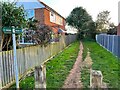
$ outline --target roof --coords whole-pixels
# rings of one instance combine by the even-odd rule
[[[65,19],[65,18],[53,9],[41,1],[39,0],[38,1],[46,7],[44,8],[46,8],[54,12],[64,19]]]
[[[39,0],[34,0],[34,3],[33,0],[29,0],[29,3],[28,0],[23,0],[25,1],[21,0],[18,0],[16,4],[18,6],[19,6],[23,5],[24,9],[27,9],[25,10],[30,9],[41,8],[45,8],[52,11],[64,19],[65,19],[65,18],[53,9],[41,1]]]

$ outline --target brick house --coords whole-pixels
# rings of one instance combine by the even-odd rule
[[[41,25],[45,25],[43,24],[51,26],[53,30],[53,31],[56,35],[59,31],[60,29],[64,34],[65,28],[65,23],[66,25],[65,18],[58,13],[53,9],[44,3],[39,0],[34,0],[34,2],[20,2],[20,1],[16,4],[19,6],[23,5],[25,10],[26,10],[27,14],[28,14],[27,17],[28,18],[34,17],[34,18],[38,20],[38,24]]]
[[[120,22],[119,25],[117,27],[117,35],[119,35],[120,37]]]

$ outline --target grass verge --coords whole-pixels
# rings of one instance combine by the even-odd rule
[[[64,81],[68,75],[70,70],[72,69],[73,65],[76,60],[77,54],[78,56],[79,48],[79,44],[80,44],[77,40],[76,42],[72,44],[62,52],[57,55],[52,59],[47,62],[46,65],[46,72],[47,84],[47,88],[52,90],[54,88],[61,88],[63,86],[64,82]],[[29,88],[34,89],[34,76],[30,76],[26,78],[20,82],[20,88],[23,88],[21,89],[25,90]]]
[[[74,42],[76,43],[73,43],[70,47],[66,49],[61,53],[54,58],[50,61],[47,63],[47,74],[46,72],[47,78],[47,88],[59,88],[63,86],[64,82],[64,81],[68,75],[70,70],[72,69],[73,65],[76,60],[77,54],[78,56],[79,46],[79,42]]]
[[[119,88],[120,86],[120,69],[119,64],[120,66],[120,60],[112,54],[106,50],[102,47],[97,44],[96,42],[92,41],[83,41],[84,50],[83,55],[83,59],[84,59],[87,53],[87,48],[89,48],[91,56],[91,57],[93,61],[92,69],[97,70],[101,70],[103,75],[103,81],[108,84],[108,87],[111,88]],[[86,70],[85,68],[81,73],[82,73],[82,80],[84,87],[89,87],[89,79],[90,79],[89,75],[89,74]],[[85,80],[83,79],[85,78]],[[88,77],[88,78],[85,77]]]

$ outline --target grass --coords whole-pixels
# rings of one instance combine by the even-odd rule
[[[76,42],[72,44],[62,52],[57,55],[51,60],[47,62],[46,67],[46,72],[47,84],[47,88],[51,89],[52,90],[52,88],[61,88],[63,85],[65,80],[68,75],[70,70],[72,69],[73,65],[76,60],[77,54],[78,56],[79,47],[79,43],[77,40]],[[29,88],[34,89],[34,76],[31,76],[26,78],[20,82],[20,88],[23,88],[21,89],[25,90]]]
[[[116,88],[120,87],[120,69],[119,64],[120,66],[120,60],[112,54],[106,50],[102,47],[97,44],[97,43],[93,41],[89,41],[85,40],[84,42],[83,40],[84,51],[83,55],[83,59],[84,59],[87,53],[87,48],[89,48],[91,56],[91,57],[93,61],[92,69],[97,70],[101,70],[103,75],[103,81],[108,84],[108,87],[111,88]],[[82,79],[84,87],[88,87],[89,85],[89,78],[87,78],[85,77],[89,76],[89,73],[85,74],[87,73],[84,73],[88,71],[84,70],[82,72],[82,77],[83,79]],[[85,81],[84,78],[86,78],[86,79]]]
[[[71,70],[74,63],[78,54],[79,48],[79,42],[75,42],[77,43],[73,43],[70,47],[66,49],[61,53],[54,58],[50,61],[47,63],[47,75],[46,73],[47,77],[47,88],[59,88],[63,86],[64,82],[64,81],[69,73],[70,69]]]
[[[89,68],[83,68],[81,72],[81,79],[83,84],[83,88],[89,88],[90,80],[90,73],[88,69]]]

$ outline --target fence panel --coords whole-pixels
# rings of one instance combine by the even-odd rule
[[[115,35],[111,35],[99,34],[100,35],[96,35],[96,42],[102,46],[115,55],[120,58],[120,36]]]
[[[62,50],[68,45],[76,40],[76,35],[66,35],[68,36],[61,37],[59,42],[48,44],[50,45],[45,46],[41,46],[37,45],[37,46],[26,47],[21,49],[17,49],[17,60],[18,66],[19,76],[21,76],[27,72],[29,70],[35,67],[36,66],[40,65],[46,60],[54,55],[55,55]],[[0,82],[0,89],[3,88],[8,87],[15,81],[14,66],[13,56],[13,52],[12,50],[10,51],[0,52],[0,80],[1,84]]]
[[[119,35],[117,42],[118,40],[118,45],[117,43],[118,47],[117,45],[118,49],[118,57],[120,57],[120,37]]]

